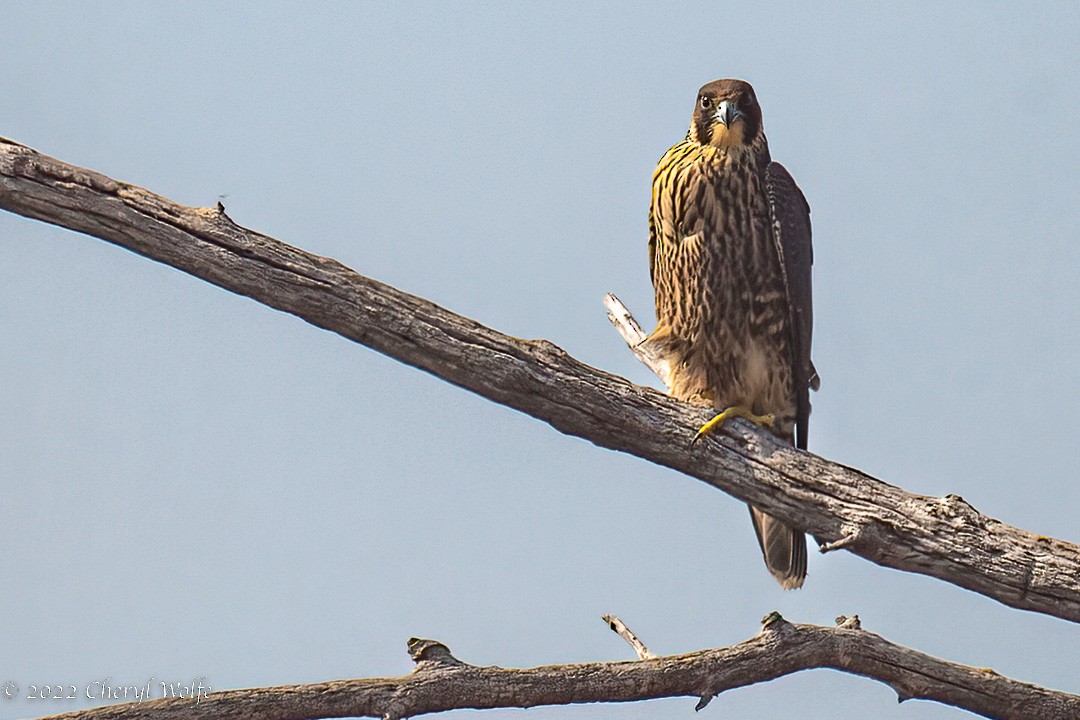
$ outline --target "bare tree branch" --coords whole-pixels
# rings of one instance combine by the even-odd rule
[[[474,392],[548,422],[559,431],[584,438],[600,446],[630,453],[696,477],[815,536],[825,547],[842,548],[881,565],[936,577],[1019,608],[1080,622],[1080,546],[1017,529],[981,514],[957,495],[936,498],[912,494],[853,469],[792,448],[738,419],[691,448],[688,441],[712,414],[580,363],[547,340],[519,341],[422,299],[365,277],[331,259],[320,257],[234,224],[222,208],[194,209],[92,171],[68,165],[11,141],[0,139],[0,208],[104,239],[352,339]]]
[[[409,652],[417,664],[412,674],[400,678],[344,680],[314,684],[211,692],[197,703],[190,699],[162,699],[117,705],[53,716],[53,720],[192,720],[260,717],[266,720],[301,720],[358,716],[393,720],[456,709],[522,708],[597,702],[626,702],[682,696],[710,698],[727,690],[774,679],[805,669],[830,668],[878,680],[895,689],[901,702],[911,699],[932,700],[990,717],[1017,720],[1065,720],[1080,717],[1080,696],[1052,691],[1004,677],[990,669],[980,669],[944,661],[901,646],[861,629],[856,618],[838,618],[838,627],[790,624],[774,611],[765,618],[759,634],[731,647],[633,661],[568,664],[521,669],[469,665],[455,658],[441,642],[414,638],[409,641]]]

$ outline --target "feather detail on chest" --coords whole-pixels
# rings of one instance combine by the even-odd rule
[[[660,162],[654,175],[650,220],[653,276],[659,328],[672,349],[675,385],[673,393],[688,400],[698,397],[718,406],[742,404],[782,415],[788,414],[792,396],[789,373],[777,373],[776,368],[791,367],[791,353],[787,298],[781,259],[774,240],[767,193],[757,154],[750,149],[729,151],[686,141],[671,148]]]

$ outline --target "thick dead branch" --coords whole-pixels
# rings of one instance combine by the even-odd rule
[[[298,317],[545,421],[562,432],[584,438],[600,446],[630,453],[696,477],[815,536],[820,543],[845,549],[881,565],[940,578],[1016,607],[1080,622],[1080,546],[1016,529],[980,513],[958,496],[939,498],[914,495],[851,468],[793,449],[743,421],[734,421],[691,449],[688,441],[711,414],[581,363],[546,340],[520,341],[422,299],[365,277],[331,259],[319,257],[233,223],[222,208],[193,209],[95,172],[68,165],[11,141],[0,139],[0,208],[101,238]]]
[[[600,702],[625,702],[682,696],[710,698],[727,690],[774,679],[805,669],[830,668],[878,680],[894,688],[900,701],[925,698],[990,717],[1017,720],[1065,720],[1080,717],[1080,696],[1055,692],[1004,677],[989,669],[979,669],[944,661],[895,644],[860,628],[856,619],[838,618],[838,627],[790,624],[774,612],[765,618],[759,634],[731,647],[624,662],[584,663],[517,669],[470,665],[455,658],[441,642],[412,638],[407,645],[417,665],[411,674],[400,678],[347,680],[305,685],[212,692],[197,703],[189,699],[162,699],[111,706],[53,716],[53,720],[222,720],[257,717],[267,720],[299,720],[358,716],[395,720],[454,709],[518,708]]]

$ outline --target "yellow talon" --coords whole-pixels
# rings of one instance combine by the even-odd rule
[[[727,420],[734,417],[740,417],[748,420],[758,425],[772,427],[776,421],[773,414],[757,415],[745,406],[733,406],[724,410],[702,426],[697,432],[691,442],[691,446],[706,435],[712,432]]]

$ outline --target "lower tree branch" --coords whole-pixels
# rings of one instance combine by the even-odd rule
[[[815,536],[820,543],[839,547],[884,566],[937,577],[1016,607],[1080,622],[1080,546],[1023,531],[983,515],[957,495],[937,498],[912,494],[853,469],[792,448],[739,419],[690,448],[690,438],[712,414],[583,364],[546,340],[519,340],[360,274],[331,259],[320,257],[234,224],[222,208],[188,208],[146,190],[58,161],[12,141],[0,139],[0,208],[104,239],[347,337],[488,398],[544,420],[562,432],[584,438],[600,446],[630,453],[696,477]]]
[[[1080,716],[1080,696],[1052,691],[1004,677],[989,669],[978,669],[941,660],[901,646],[861,629],[856,618],[838,618],[838,627],[791,624],[774,612],[765,617],[761,631],[750,639],[729,647],[633,661],[571,664],[518,669],[471,665],[456,659],[442,642],[412,638],[407,645],[416,665],[412,674],[399,678],[346,680],[304,685],[212,692],[197,703],[190,699],[162,699],[111,706],[53,716],[53,720],[222,720],[257,717],[267,720],[308,720],[317,718],[370,717],[394,720],[457,709],[519,708],[601,702],[625,702],[684,696],[707,699],[728,690],[774,679],[805,669],[830,668],[878,680],[894,688],[901,702],[912,699],[932,700],[989,717],[1016,720],[1074,720]]]

